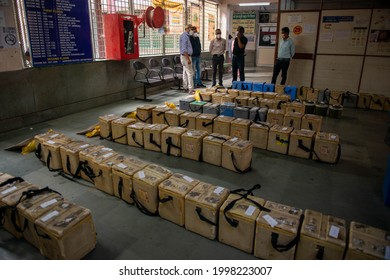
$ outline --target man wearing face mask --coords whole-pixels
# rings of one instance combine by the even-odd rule
[[[197,34],[197,29],[194,25],[192,28],[193,34],[190,38],[191,44],[193,49],[193,53],[191,57],[194,71],[195,75],[194,76],[194,86],[197,87],[206,87],[202,84],[201,77],[201,69],[200,65],[201,61],[201,45],[198,33]]]
[[[244,35],[244,27],[240,26],[237,29],[236,37],[234,40],[233,52],[232,67],[233,81],[237,81],[237,73],[239,70],[240,77],[240,81],[245,81],[244,66],[245,58],[244,60],[245,54],[245,50],[248,40]]]
[[[213,74],[212,86],[216,86],[216,79],[217,67],[218,69],[219,86],[223,86],[223,82],[222,78],[223,76],[224,54],[226,50],[226,40],[222,38],[221,37],[221,31],[220,29],[216,29],[216,38],[211,41],[210,44],[209,50],[212,56]]]
[[[189,94],[194,94],[193,70],[191,57],[193,53],[193,49],[191,44],[190,37],[193,33],[191,24],[189,24],[185,26],[185,31],[181,34],[179,43],[180,49],[180,59],[183,66],[183,87],[186,92],[187,90]]]

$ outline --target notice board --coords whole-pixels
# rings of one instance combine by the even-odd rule
[[[88,62],[93,60],[93,55],[89,11],[88,0],[24,0],[31,52],[33,66],[37,67],[61,64],[65,64],[81,62]]]
[[[366,55],[390,56],[390,9],[377,9],[372,11],[373,12],[369,34],[369,37]]]
[[[367,9],[361,9],[357,10],[324,10],[321,15],[317,54],[351,54],[364,55],[367,40],[371,14],[371,10]]]

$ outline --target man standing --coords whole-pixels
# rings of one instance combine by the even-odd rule
[[[197,28],[194,26],[192,26],[193,35],[191,36],[190,37],[191,44],[193,49],[193,53],[191,58],[192,60],[193,68],[195,73],[194,82],[194,86],[197,87],[206,87],[202,84],[201,77],[201,65],[200,67],[201,59],[201,45],[198,33],[197,32]]]
[[[216,29],[215,33],[217,37],[210,42],[209,50],[212,56],[213,78],[212,82],[212,86],[216,86],[216,81],[217,67],[218,69],[219,86],[223,86],[223,76],[224,54],[226,50],[226,40],[222,38],[221,37],[221,31],[220,29]]]
[[[244,27],[240,26],[237,29],[237,35],[234,41],[233,52],[232,67],[233,77],[233,81],[237,81],[237,73],[239,69],[240,78],[240,81],[245,81],[244,66],[245,58],[244,60],[245,54],[245,50],[248,40],[244,35]]]
[[[282,74],[281,75],[282,79],[281,81],[281,85],[285,85],[287,77],[287,71],[289,67],[290,61],[293,57],[295,53],[295,46],[293,41],[289,36],[289,27],[285,27],[281,29],[282,36],[282,40],[279,43],[278,56],[275,64],[274,67],[273,75],[271,83],[275,84],[278,76],[280,72],[280,70],[282,70]]]
[[[192,56],[193,52],[192,46],[190,40],[190,36],[194,33],[191,29],[192,26],[189,24],[185,26],[185,31],[181,34],[179,43],[180,49],[180,59],[183,66],[183,87],[186,92],[187,90],[189,94],[194,94],[194,90],[193,71],[191,56]]]

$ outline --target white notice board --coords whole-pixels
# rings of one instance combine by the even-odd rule
[[[373,12],[368,41],[367,50],[366,54],[369,55],[390,56],[390,9],[377,9],[372,11]]]

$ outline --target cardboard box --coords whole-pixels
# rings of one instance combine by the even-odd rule
[[[124,156],[115,153],[114,156],[108,156],[109,154],[102,156],[101,158],[97,157],[93,159],[93,170],[95,174],[99,174],[94,178],[94,184],[96,188],[110,195],[114,195],[114,190],[112,176],[112,166],[120,163],[124,161]],[[104,157],[106,158],[101,161]]]
[[[137,172],[133,176],[133,191],[131,196],[139,210],[144,213],[150,215],[156,215],[158,210],[158,187],[161,182],[169,178],[173,173],[169,170],[153,163],[143,169]]]
[[[114,196],[115,196],[127,202],[128,203],[133,204],[133,198],[132,200],[131,195],[133,188],[133,175],[137,172],[145,168],[148,164],[148,163],[137,158],[130,156],[126,156],[128,157],[124,157],[122,162],[115,163],[112,167],[112,176]]]
[[[252,91],[251,93],[251,97],[255,97],[256,99],[256,97],[260,99],[262,99],[264,96],[264,92],[260,91],[261,92],[256,92]]]
[[[267,91],[263,91],[263,98],[267,99],[271,99],[274,100],[277,95],[277,93],[268,91],[267,93]]]
[[[235,89],[228,89],[227,92],[230,96],[236,97],[239,96],[239,90]]]
[[[382,95],[373,94],[371,100],[370,105],[370,109],[373,110],[377,110],[381,111],[384,110],[384,106],[386,101],[386,96]]]
[[[77,177],[81,174],[76,174],[79,166],[80,160],[79,155],[80,151],[82,151],[88,148],[90,149],[95,146],[83,141],[72,141],[60,147],[61,158],[63,171],[67,174],[68,174],[74,177]]]
[[[149,124],[151,125],[146,125],[143,130],[144,148],[144,149],[154,151],[161,152],[161,139],[162,131],[167,128],[168,128],[168,125],[164,124]]]
[[[221,104],[222,102],[222,97],[226,94],[220,93],[215,93],[213,94],[212,95],[212,103],[217,104]]]
[[[198,161],[201,161],[202,151],[202,147],[203,139],[209,134],[205,131],[201,130],[188,130],[188,131],[184,133],[181,135],[182,151],[182,157]]]
[[[268,123],[274,124],[283,125],[284,118],[285,112],[284,110],[276,109],[269,109],[267,113],[267,119],[266,119]]]
[[[233,117],[234,111],[235,105],[236,107],[235,103],[229,102],[225,102],[221,104],[220,109],[220,115],[224,116],[228,116]]]
[[[213,131],[214,133],[218,133],[224,135],[230,135],[231,123],[235,118],[234,117],[224,116],[219,116],[214,119],[214,124]]]
[[[88,209],[66,201],[57,206],[50,211],[39,218],[35,222],[37,234],[39,237],[39,245],[41,254],[47,258],[57,260],[61,259],[74,260],[83,258],[95,248],[97,241],[95,228],[90,209]]]
[[[203,111],[203,106],[208,102],[202,101],[194,101],[189,104],[189,111],[193,112],[202,113]]]
[[[347,229],[345,220],[335,217],[321,214],[322,213],[311,210],[305,210],[305,215],[301,230],[300,239],[296,251],[295,259],[300,260],[342,260],[343,258],[346,246],[346,241]]]
[[[291,127],[281,126],[276,124],[270,128],[268,139],[267,150],[283,154],[287,154],[290,141],[290,134],[295,129]]]
[[[318,102],[319,93],[319,89],[317,89],[309,88],[308,90],[307,88],[306,95],[306,101],[311,101],[315,103]]]
[[[139,147],[143,148],[144,146],[144,141],[143,130],[147,124],[142,122],[137,122],[127,126],[127,139],[128,143],[126,143],[130,146]]]
[[[160,183],[159,188],[159,214],[162,218],[170,221],[183,227],[185,223],[185,197],[189,191],[191,191],[200,181],[179,173],[175,173],[169,178]]]
[[[138,121],[150,124],[152,123],[152,113],[153,109],[157,106],[153,105],[143,105],[136,108],[136,117]]]
[[[112,135],[111,124],[112,121],[118,118],[120,118],[120,116],[115,114],[107,114],[109,115],[104,115],[99,117],[100,135],[101,138],[107,139],[111,139]]]
[[[236,96],[228,94],[224,94],[226,95],[223,95],[221,99],[221,103],[235,103],[235,100]]]
[[[303,220],[302,209],[297,208],[277,203],[271,201],[267,201],[264,206],[266,208],[270,210],[270,212],[262,211],[261,212],[256,221],[256,228],[254,250],[254,256],[267,260],[290,260],[294,259],[296,247],[300,235],[299,231]]]
[[[168,126],[180,126],[180,115],[186,112],[183,110],[175,109],[171,109],[173,110],[166,111],[165,114],[165,121]]]
[[[42,149],[42,145],[44,141],[50,140],[54,140],[58,138],[63,138],[67,137],[63,134],[56,131],[50,130],[48,132],[40,134],[34,136],[34,140],[36,141],[35,154],[42,162],[46,163],[47,155],[48,154],[45,155],[43,150]]]
[[[285,85],[281,85],[277,84],[276,86],[275,84],[275,93],[280,94],[284,94]]]
[[[244,107],[235,107],[233,113],[233,117],[235,118],[248,119],[249,117],[249,113],[250,107],[246,106],[242,106]]]
[[[248,100],[248,106],[251,107],[259,107],[261,106],[261,102],[262,98],[258,97],[250,97]]]
[[[236,172],[243,173],[248,172],[251,167],[252,157],[253,145],[250,141],[239,139],[236,137],[230,139],[223,143],[222,148],[222,162],[221,166],[225,168]]]
[[[218,225],[219,209],[228,196],[229,194],[229,190],[223,187],[201,182],[192,189],[185,197],[185,228],[191,231],[210,239],[215,239],[218,231]]]
[[[203,112],[204,114],[208,114],[219,115],[220,111],[220,104],[206,103],[203,107]]]
[[[249,128],[252,122],[251,121],[251,120],[239,118],[237,118],[231,122],[230,135],[230,136],[240,138],[238,139],[248,140],[249,136]]]
[[[264,199],[250,195],[245,198],[238,194],[230,194],[221,207],[219,213],[219,221],[218,240],[222,243],[229,245],[251,254],[253,250],[254,239],[256,223],[256,220],[261,211],[258,207],[258,205],[263,206],[265,202]],[[224,213],[228,206],[232,207]]]
[[[60,147],[72,141],[71,139],[65,136],[64,137],[47,140],[42,142],[42,154],[46,157],[45,160],[46,165],[50,171],[58,171],[63,169],[60,150]]]
[[[216,133],[213,133],[203,138],[202,151],[202,155],[203,161],[217,166],[221,166],[222,162],[222,147],[223,143],[231,138],[230,136]]]
[[[308,159],[312,158],[311,157],[312,149],[314,137],[315,132],[311,130],[305,130],[293,129],[295,130],[291,132],[290,139],[289,147],[288,151],[288,155]]]
[[[251,124],[249,132],[249,141],[253,142],[253,147],[263,149],[267,149],[269,131],[272,126],[272,124],[267,122],[258,122]]]
[[[339,136],[337,134],[333,133],[317,132],[315,138],[313,153],[313,159],[316,160],[329,163],[335,163],[339,160],[340,152]]]
[[[181,156],[182,145],[181,140],[181,135],[187,131],[187,129],[186,128],[178,127],[169,127],[162,131],[161,149],[162,153],[169,155],[177,156]]]
[[[283,122],[283,126],[289,126],[294,128],[295,129],[300,129],[301,127],[301,122],[303,115],[301,112],[295,112],[287,111],[284,117]]]
[[[297,99],[301,100],[302,101],[308,100],[307,99],[307,93],[309,89],[310,91],[310,88],[305,86],[300,86],[302,87],[298,88],[297,93]]]
[[[265,107],[269,109],[276,109],[277,105],[277,104],[274,99],[269,99],[263,98],[260,103],[260,107]]]
[[[210,102],[212,101],[212,97],[213,93],[205,91],[201,91],[200,94],[201,100],[203,101]]]
[[[236,106],[248,106],[248,102],[249,96],[239,96],[235,98],[234,103],[235,101]]]
[[[214,120],[216,117],[216,115],[212,114],[207,114],[203,113],[205,114],[201,114],[196,117],[196,130],[202,130],[207,132],[208,133],[212,133],[213,131],[213,126]]]
[[[322,127],[322,121],[323,117],[321,116],[316,115],[312,114],[305,114],[302,118],[301,129],[314,130],[312,131],[320,132]]]
[[[155,124],[167,124],[166,120],[165,119],[165,113],[170,110],[171,110],[168,106],[164,105],[165,106],[159,106],[155,107],[152,111],[152,123]]]
[[[302,103],[295,101],[292,102],[287,104],[286,110],[286,114],[288,112],[299,112],[303,115],[305,112],[305,107]]]
[[[121,118],[123,117],[116,119],[111,122],[112,130],[112,140],[118,143],[125,144],[129,143],[128,142],[127,135],[127,126],[131,124],[136,122],[136,120],[131,118]]]
[[[372,96],[371,94],[367,93],[358,93],[358,100],[357,107],[360,108],[365,109],[369,109],[370,107]]]
[[[196,117],[200,115],[200,113],[192,112],[186,112],[180,115],[180,126],[189,129],[196,129]]]
[[[344,92],[343,91],[331,90],[329,96],[329,104],[332,105],[342,105]]]
[[[251,97],[251,91],[247,90],[238,90],[238,93],[240,97]]]

